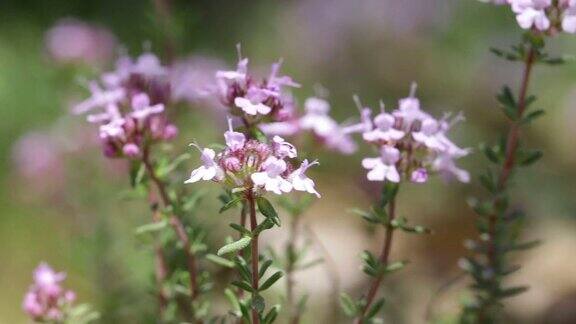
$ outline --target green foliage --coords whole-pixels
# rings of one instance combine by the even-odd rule
[[[85,324],[92,323],[98,320],[100,317],[99,313],[93,310],[91,306],[87,304],[80,304],[73,307],[67,312],[65,321],[63,322],[66,324]]]
[[[540,150],[527,149],[515,141],[520,128],[530,124],[545,114],[541,109],[532,110],[528,108],[537,98],[527,95],[525,90],[528,88],[530,65],[537,63],[554,64],[565,63],[564,59],[550,57],[544,50],[545,44],[543,34],[526,32],[520,44],[512,47],[511,51],[491,49],[493,53],[508,60],[523,62],[525,71],[521,94],[525,98],[516,98],[508,86],[504,86],[496,97],[505,115],[513,124],[508,137],[502,136],[498,144],[492,146],[482,145],[481,150],[490,162],[495,165],[494,169],[488,169],[479,178],[481,184],[489,193],[488,197],[483,199],[470,199],[469,203],[478,216],[477,227],[481,240],[468,240],[465,245],[473,253],[460,261],[461,268],[468,273],[474,281],[471,287],[475,294],[474,301],[466,303],[460,318],[461,323],[493,322],[497,320],[503,307],[503,300],[521,294],[527,290],[526,286],[506,287],[504,281],[505,277],[517,271],[521,267],[508,264],[508,256],[510,252],[525,250],[538,245],[540,241],[518,242],[523,223],[524,213],[519,210],[511,210],[507,189],[510,178],[514,175],[517,168],[532,165],[544,156]],[[507,148],[509,141],[516,146]]]

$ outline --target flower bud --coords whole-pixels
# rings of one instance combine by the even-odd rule
[[[129,144],[125,144],[122,149],[124,155],[129,156],[127,157],[133,158],[137,157],[140,153],[140,149],[139,148],[136,144],[132,143],[127,143]]]

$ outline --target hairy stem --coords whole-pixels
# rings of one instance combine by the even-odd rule
[[[365,297],[365,304],[361,311],[360,315],[355,319],[354,323],[359,324],[361,323],[374,300],[384,276],[384,272],[374,278]],[[394,229],[389,223],[386,227],[385,239],[379,258],[379,263],[384,267],[388,265],[389,259],[393,239]],[[389,217],[388,222],[391,222],[395,217],[395,197],[388,204],[388,215]]]
[[[259,250],[258,243],[259,235],[257,234],[252,237],[251,244],[251,253],[252,287],[256,292],[259,287]],[[252,189],[247,191],[246,197],[248,201],[250,214],[250,228],[253,233],[257,226],[256,210],[255,203],[255,198]],[[253,307],[251,307],[252,317],[252,324],[259,324],[260,322],[258,311]]]
[[[178,239],[182,244],[185,254],[187,262],[187,269],[189,273],[190,281],[190,289],[191,299],[195,300],[198,295],[197,274],[197,269],[195,257],[190,248],[191,248],[190,240],[183,224],[179,218],[172,214],[169,218],[169,222],[176,234]],[[157,176],[149,157],[149,150],[145,149],[143,154],[142,161],[150,178],[155,185],[161,198],[162,204],[165,208],[173,205],[167,191],[166,186]]]

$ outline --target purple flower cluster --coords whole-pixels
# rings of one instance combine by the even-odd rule
[[[75,293],[62,287],[61,283],[65,278],[67,274],[60,272],[55,272],[47,263],[41,263],[35,270],[33,274],[33,282],[25,296],[22,305],[23,309],[33,320],[38,321],[61,322],[65,317],[65,313],[70,307],[76,298]]]
[[[74,109],[75,113],[81,114],[90,112],[87,118],[89,122],[99,124],[99,136],[102,143],[105,155],[109,157],[127,157],[134,158],[140,155],[145,144],[150,142],[171,140],[179,133],[175,125],[169,123],[164,112],[166,103],[170,100],[170,87],[167,70],[153,54],[146,53],[134,60],[126,56],[121,57],[117,62],[115,71],[103,74],[100,80],[91,82],[89,86],[91,96],[79,104]]]
[[[563,31],[569,33],[576,33],[576,0],[560,0],[556,1],[550,0],[491,0],[492,3],[503,5],[509,5],[516,16],[516,20],[522,29],[529,29],[533,28],[543,32],[548,32],[553,33],[559,31]]]
[[[297,154],[296,148],[279,136],[275,136],[269,144],[253,139],[247,139],[243,133],[235,132],[229,118],[229,130],[224,133],[226,148],[217,154],[213,149],[207,148],[202,149],[194,144],[201,152],[202,166],[192,171],[190,177],[185,183],[192,183],[202,180],[211,180],[222,183],[230,189],[254,190],[257,194],[263,191],[272,192],[279,195],[293,190],[311,193],[319,197],[319,193],[315,189],[315,183],[304,174],[308,168],[318,163],[304,160],[297,169],[293,164]]]
[[[271,70],[269,77],[258,81],[248,72],[248,58],[242,58],[238,47],[239,57],[239,61],[236,70],[228,71],[217,71],[216,76],[218,87],[219,96],[223,104],[230,108],[230,114],[242,117],[244,121],[252,124],[260,121],[265,118],[269,120],[278,121],[289,119],[294,109],[292,99],[286,89],[292,87],[301,87],[288,76],[280,76],[279,71],[282,61],[273,64]]]
[[[430,173],[438,173],[446,178],[455,178],[462,182],[469,182],[469,173],[457,167],[454,161],[468,154],[469,150],[460,148],[447,138],[446,134],[453,124],[461,120],[461,115],[449,121],[449,115],[438,120],[420,109],[420,102],[415,96],[416,85],[414,83],[410,96],[399,101],[399,107],[389,113],[384,110],[384,106],[381,102],[381,112],[372,119],[371,116],[372,112],[370,108],[364,107],[356,100],[361,110],[361,122],[345,128],[345,133],[361,133],[364,140],[378,148],[379,153],[378,157],[363,159],[362,164],[368,171],[367,178],[371,181],[389,181],[399,183],[403,178],[416,183],[426,182]]]

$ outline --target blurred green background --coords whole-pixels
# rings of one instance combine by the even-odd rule
[[[411,81],[419,82],[418,94],[425,108],[439,117],[444,111],[462,111],[468,119],[451,136],[461,146],[476,148],[480,142],[493,142],[506,126],[492,95],[506,82],[515,88],[520,76],[520,66],[493,58],[487,48],[515,43],[522,34],[509,11],[472,0],[393,0],[171,1],[167,21],[153,1],[129,0],[116,1],[12,0],[0,2],[0,156],[0,274],[0,323],[26,323],[19,303],[31,280],[31,271],[42,260],[68,273],[67,286],[78,291],[80,299],[91,302],[103,315],[102,323],[141,323],[153,307],[151,254],[133,234],[133,228],[149,221],[145,204],[117,198],[128,183],[121,161],[107,161],[90,139],[96,133],[79,117],[69,115],[69,105],[86,95],[80,79],[94,77],[100,68],[84,64],[63,64],[50,57],[45,42],[46,32],[62,18],[75,18],[109,29],[119,43],[135,56],[147,46],[159,54],[167,37],[175,39],[178,57],[210,57],[235,66],[235,44],[241,41],[244,55],[250,57],[251,65],[261,70],[280,57],[284,58],[284,71],[304,86],[293,93],[299,102],[314,93],[313,86],[319,83],[329,90],[334,115],[340,122],[358,115],[350,96],[357,94],[373,108],[381,98],[390,107],[407,94]],[[511,323],[576,323],[576,305],[576,151],[576,64],[558,67],[537,67],[531,90],[540,97],[537,104],[547,109],[547,115],[524,134],[530,145],[545,150],[544,162],[522,172],[516,179],[514,194],[517,204],[530,212],[525,237],[544,239],[543,246],[517,257],[525,266],[513,280],[531,285],[532,290],[508,303]],[[434,291],[459,273],[456,262],[466,252],[461,242],[474,234],[473,217],[465,198],[481,192],[476,184],[446,184],[436,179],[425,186],[409,186],[400,194],[400,213],[436,230],[431,237],[400,236],[393,252],[397,259],[410,258],[409,269],[391,277],[385,287],[393,323],[426,323],[425,315],[431,299],[434,318],[449,320],[458,310],[458,304],[466,295],[464,279],[437,295]],[[323,164],[312,173],[323,196],[306,215],[306,224],[314,231],[339,267],[337,274],[343,290],[358,295],[366,279],[359,270],[361,250],[378,247],[382,233],[372,231],[346,209],[367,206],[374,198],[378,187],[367,183],[360,161],[367,148],[347,157],[310,148]],[[202,105],[178,106],[181,135],[174,151],[185,151],[190,140],[219,141],[223,122]],[[299,291],[310,293],[310,306],[303,322],[328,321],[333,285],[324,266],[299,274]],[[215,238],[230,233],[226,225],[233,216],[216,214],[216,186],[201,185],[208,193],[200,213]],[[552,40],[549,47],[554,54],[576,54],[576,38],[562,35]],[[460,162],[475,176],[487,166],[481,154],[473,154]],[[272,246],[281,246],[285,234],[278,228],[264,240]],[[23,165],[22,154],[38,154],[31,166]]]

